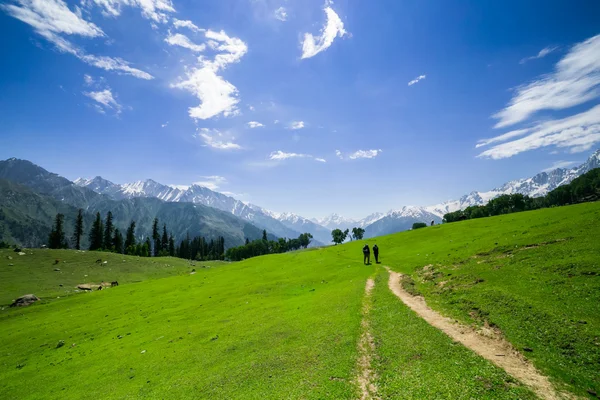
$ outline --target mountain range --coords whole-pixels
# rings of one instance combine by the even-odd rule
[[[365,229],[365,237],[373,237],[409,229],[414,222],[441,223],[444,214],[466,208],[470,206],[486,204],[490,200],[503,194],[519,193],[532,197],[542,196],[559,186],[569,183],[578,176],[592,169],[600,166],[600,150],[596,150],[583,165],[570,169],[558,168],[548,172],[542,172],[532,177],[511,181],[489,191],[474,191],[457,199],[429,206],[406,206],[383,213],[377,212],[358,220],[344,217],[334,213],[322,219],[310,219],[291,213],[280,213],[267,210],[258,206],[241,201],[198,185],[182,188],[161,184],[150,179],[121,185],[113,183],[99,176],[92,179],[78,179],[74,182],[79,186],[86,187],[115,199],[122,199],[138,197],[155,197],[165,201],[180,202],[189,202],[205,205],[229,212],[281,237],[294,237],[303,232],[310,232],[319,243],[331,243],[331,229],[339,228],[343,230],[361,227]]]
[[[169,230],[177,240],[182,240],[188,233],[191,237],[201,235],[208,239],[224,236],[226,247],[242,245],[246,239],[254,240],[262,237],[262,230],[249,222],[230,213],[200,204],[181,202],[168,202],[155,198],[138,197],[115,199],[87,188],[79,186],[28,161],[13,158],[0,162],[0,240],[33,247],[46,243],[56,213],[63,213],[65,217],[65,226],[68,237],[72,232],[73,222],[79,209],[84,210],[84,224],[87,233],[96,212],[100,212],[104,218],[108,211],[112,211],[114,225],[124,233],[131,220],[136,221],[136,235],[139,241],[150,236],[154,218],[158,218],[161,224],[166,223]],[[83,236],[83,245],[87,244],[87,235]],[[275,239],[276,235],[270,234],[269,239]]]
[[[256,205],[244,202],[202,186],[176,187],[159,183],[151,179],[118,185],[99,176],[91,179],[80,178],[72,182],[56,174],[51,173],[28,161],[13,159],[0,161],[0,179],[7,179],[0,187],[0,205],[8,204],[7,193],[11,193],[13,206],[15,197],[24,196],[25,188],[16,188],[13,184],[24,185],[34,193],[27,193],[29,203],[42,202],[44,226],[49,229],[53,213],[67,206],[85,209],[88,213],[112,211],[123,226],[131,219],[139,220],[140,236],[148,235],[152,219],[156,216],[173,228],[175,236],[189,234],[217,235],[226,234],[226,242],[230,245],[240,245],[245,238],[253,239],[259,237],[263,228],[274,237],[296,237],[301,233],[308,232],[312,234],[317,245],[331,242],[331,229],[350,229],[355,226],[365,228],[365,237],[373,237],[410,229],[414,222],[441,223],[444,214],[476,205],[482,205],[499,195],[518,193],[533,197],[542,196],[559,186],[569,183],[578,176],[600,166],[600,150],[596,150],[582,165],[569,169],[559,168],[527,178],[511,181],[489,191],[474,191],[457,199],[429,206],[406,206],[383,213],[377,212],[359,220],[348,218],[335,214],[319,219],[309,219],[289,212],[281,213],[268,210]],[[16,221],[24,219],[27,213],[23,210],[7,213],[4,209],[4,215],[18,215],[11,220],[14,231]]]

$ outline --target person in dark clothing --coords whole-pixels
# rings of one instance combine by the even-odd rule
[[[375,260],[378,265],[379,262],[378,260],[379,256],[379,249],[376,243],[373,247],[373,252],[375,259]]]
[[[367,265],[371,264],[370,263],[370,250],[368,244],[365,244],[364,248],[363,246],[364,263]]]

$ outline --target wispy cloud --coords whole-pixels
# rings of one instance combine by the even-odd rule
[[[161,123],[161,128],[164,128],[168,126],[169,122],[168,120],[167,122],[166,122],[162,124]]]
[[[221,176],[214,175],[212,176],[200,176],[201,180],[192,183],[195,185],[205,187],[211,190],[216,190],[228,181],[227,180],[226,178]]]
[[[89,54],[60,35],[79,36],[87,38],[105,37],[104,32],[93,23],[83,19],[80,12],[76,13],[70,10],[65,2],[61,0],[16,0],[16,4],[1,4],[0,7],[11,16],[32,26],[37,33],[51,43],[61,52],[71,54],[87,64],[109,71],[114,71],[130,75],[142,79],[153,79],[152,75],[133,67],[123,59]]]
[[[269,155],[269,159],[272,160],[283,160],[293,158],[311,158],[312,156],[307,154],[293,153],[289,153],[279,150],[273,152]]]
[[[282,150],[278,150],[271,153],[267,159],[275,161],[280,161],[295,158],[299,158],[312,159],[317,162],[326,163],[326,159],[315,157],[309,154],[296,153],[290,152],[291,153],[280,151]]]
[[[541,122],[529,128],[513,131],[497,137],[480,141],[479,146],[484,146],[491,143],[501,142],[518,137],[520,139],[513,140],[494,146],[478,155],[478,157],[496,159],[508,158],[523,152],[550,146],[567,149],[570,153],[575,153],[588,150],[600,141],[600,104],[586,111],[566,118]]]
[[[340,159],[343,159],[343,155],[341,151],[339,150],[335,150],[335,152],[336,156]]]
[[[210,147],[219,150],[239,150],[243,148],[239,144],[235,143],[235,137],[229,133],[225,133],[215,129],[201,128],[198,129],[198,133],[193,135],[193,137],[200,138],[204,142],[204,146]]]
[[[370,149],[372,150],[359,150],[349,155],[348,158],[352,160],[364,158],[370,159],[378,156],[382,151],[381,149],[374,149],[376,150]]]
[[[241,39],[229,36],[223,31],[217,32],[208,30],[204,33],[209,48],[217,53],[212,61],[203,57],[198,57],[199,67],[191,67],[186,70],[186,78],[182,78],[170,87],[184,89],[197,97],[201,102],[199,106],[189,108],[189,115],[194,119],[208,119],[221,114],[225,117],[240,114],[237,105],[239,101],[237,88],[218,74],[223,69],[230,64],[239,62],[247,51],[247,46]]]
[[[261,123],[256,121],[251,121],[247,123],[247,126],[250,128],[254,128],[263,127],[265,126]]]
[[[104,114],[107,109],[114,110],[117,115],[122,111],[122,107],[115,99],[110,88],[108,88],[101,91],[97,91],[85,92],[83,94],[97,102],[100,106],[96,105],[95,109]]]
[[[206,44],[196,44],[191,41],[188,37],[184,35],[179,33],[173,34],[170,31],[169,34],[165,40],[169,45],[174,45],[189,49],[195,52],[203,52],[206,48]]]
[[[517,88],[513,97],[506,108],[492,116],[498,120],[494,128],[503,128],[525,120],[537,112],[544,110],[557,110],[566,109],[589,101],[599,96],[600,73],[600,34],[573,46],[569,51],[557,64],[553,73],[541,76],[532,82]]]
[[[173,21],[173,26],[177,29],[186,28],[192,30],[190,31],[199,32],[204,32],[205,30],[198,27],[191,21],[187,20],[181,20],[174,18]]]
[[[520,60],[520,64],[523,64],[529,61],[542,58],[549,54],[558,49],[558,47],[546,47],[539,51],[537,55],[524,58]]]
[[[167,22],[168,18],[167,14],[175,11],[171,0],[87,0],[87,3],[92,2],[103,9],[103,14],[115,17],[121,15],[121,8],[125,6],[137,7],[141,9],[143,17],[151,20],[155,22]]]
[[[416,78],[408,82],[408,86],[411,86],[426,78],[426,75],[421,75]]]
[[[306,126],[305,125],[304,121],[293,121],[288,125],[288,129],[295,130],[302,129]],[[275,123],[277,123],[276,121]]]
[[[305,33],[302,45],[302,59],[310,58],[330,47],[336,37],[342,37],[347,34],[342,21],[335,11],[331,7],[327,6],[324,10],[326,14],[327,20],[325,25],[322,29],[320,35],[315,37],[310,33]]]
[[[560,160],[562,161],[557,161],[551,166],[541,171],[544,172],[550,172],[556,169],[560,168],[564,169],[577,164],[580,162],[576,161],[564,161]]]
[[[287,19],[287,12],[285,8],[283,7],[279,7],[274,13],[275,18],[281,21],[286,21]]]

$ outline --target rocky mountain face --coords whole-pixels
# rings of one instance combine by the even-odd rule
[[[231,197],[199,185],[192,185],[188,187],[174,187],[162,184],[150,179],[121,185],[113,183],[99,176],[92,179],[77,178],[74,183],[79,186],[88,188],[100,194],[104,194],[115,200],[130,199],[139,197],[150,198],[156,198],[168,202],[200,204],[218,209],[232,214],[248,221],[260,228],[265,229],[270,233],[279,237],[297,238],[301,233],[310,232],[315,240],[321,244],[330,242],[330,231],[323,227],[305,218],[289,213],[276,213],[252,204],[246,203]]]
[[[58,211],[64,214],[68,233],[78,209],[84,209],[86,221],[85,228],[87,234],[93,214],[100,212],[104,218],[108,210],[112,212],[115,226],[124,232],[132,219],[136,222],[136,235],[140,240],[150,235],[153,220],[156,216],[161,223],[165,223],[176,239],[181,240],[189,233],[191,237],[199,235],[209,238],[224,237],[226,247],[242,245],[246,238],[252,240],[262,238],[262,230],[249,222],[230,213],[200,204],[168,202],[155,198],[138,197],[122,198],[115,194],[121,190],[109,181],[95,178],[85,183],[107,194],[98,193],[86,187],[79,186],[28,161],[13,159],[0,161],[0,218],[0,240],[8,240],[22,245],[35,246],[45,243],[54,217]]]

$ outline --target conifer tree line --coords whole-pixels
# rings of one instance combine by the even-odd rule
[[[225,240],[222,236],[208,240],[200,235],[190,239],[189,235],[176,246],[174,236],[168,232],[167,227],[163,222],[161,233],[158,217],[153,220],[152,239],[148,237],[142,241],[138,242],[135,233],[136,225],[135,221],[131,221],[125,233],[125,237],[114,225],[112,212],[108,211],[104,220],[98,211],[89,231],[89,251],[104,251],[144,257],[158,257],[169,256],[202,261],[207,260],[223,260],[225,253]],[[59,213],[56,217],[48,241],[48,247],[54,249],[69,249],[69,242],[66,238],[64,227],[64,215]],[[75,249],[81,250],[81,239],[84,234],[83,217],[83,210],[79,210],[75,222],[72,242]]]
[[[288,251],[297,250],[301,248],[307,248],[311,242],[313,237],[310,233],[303,233],[297,238],[293,239],[279,238],[277,241],[268,239],[266,230],[263,230],[262,239],[251,241],[247,238],[245,245],[236,247],[229,248],[225,255],[225,259],[232,261],[238,261],[249,258],[268,254],[283,253]]]

